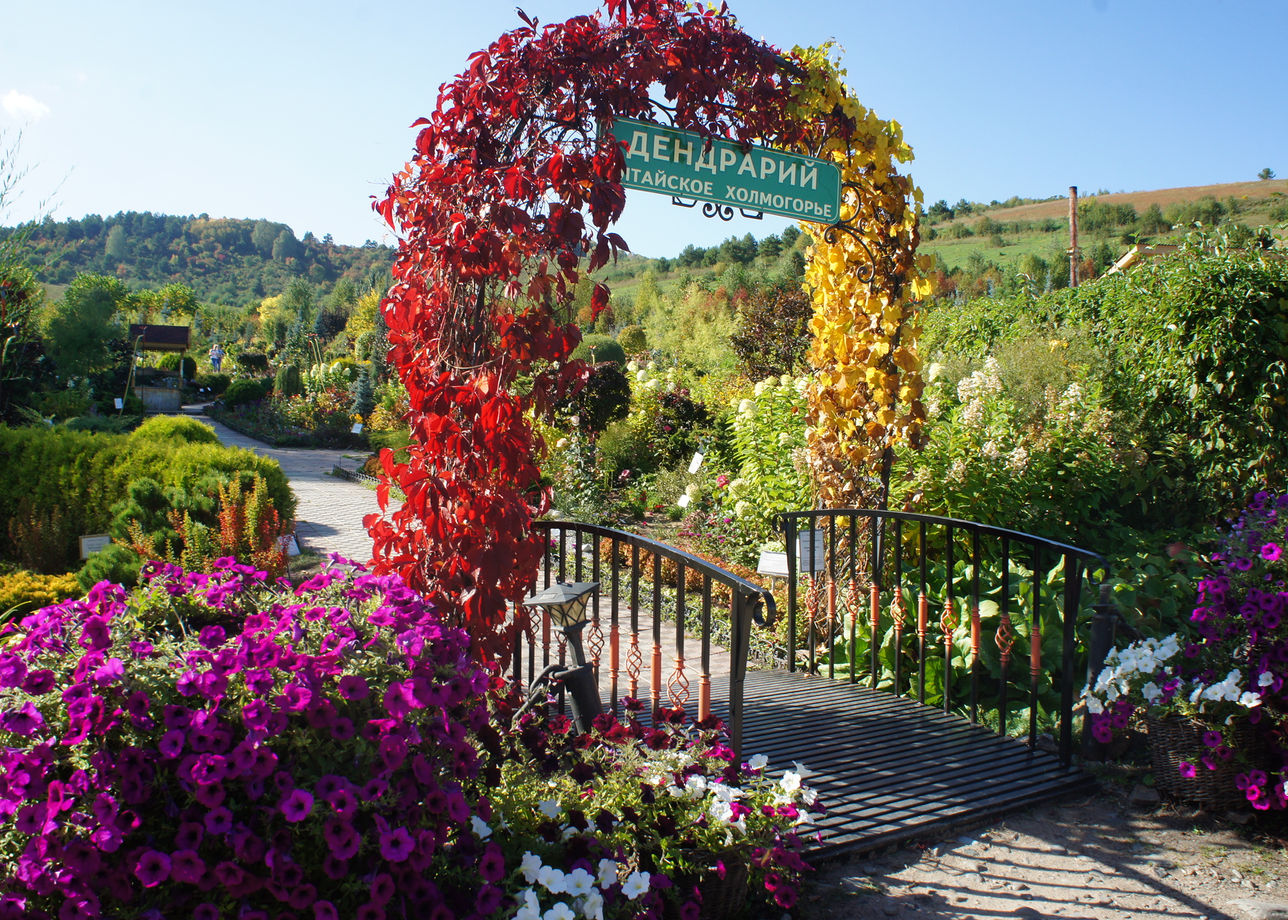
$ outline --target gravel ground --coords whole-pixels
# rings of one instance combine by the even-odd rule
[[[803,918],[1029,918],[1060,917],[1106,920],[1133,918],[1200,918],[1242,920],[1288,920],[1288,822],[1243,824],[1174,804],[1135,805],[1123,786],[1103,780],[1099,791],[1040,806],[1001,821],[943,839],[820,866],[791,916]]]

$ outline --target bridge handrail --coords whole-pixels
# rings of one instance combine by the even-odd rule
[[[710,576],[746,597],[757,597],[765,606],[768,614],[763,621],[759,613],[753,609],[753,616],[757,622],[772,622],[777,611],[772,593],[767,589],[728,571],[707,560],[680,549],[650,538],[600,525],[568,521],[543,519],[532,522],[534,529],[549,531],[571,529],[604,538],[612,539],[630,546],[636,546],[650,553],[664,557]]]
[[[1047,538],[1014,530],[964,519],[887,509],[834,508],[786,512],[776,515],[775,522],[778,529],[785,529],[788,519],[863,516],[950,526],[989,535],[1014,539],[1033,545],[1041,545],[1061,555],[1072,555],[1078,558],[1098,561],[1107,572],[1111,566],[1101,553]]]
[[[1044,537],[979,522],[889,509],[836,508],[784,512],[775,519],[787,542],[786,668],[835,677],[839,658],[843,676],[893,690],[927,703],[927,665],[933,659],[943,666],[943,685],[930,691],[940,694],[945,712],[953,706],[954,660],[964,655],[969,685],[968,716],[973,723],[980,718],[983,636],[981,571],[987,558],[983,543],[998,544],[1000,583],[988,587],[999,596],[994,640],[999,652],[996,713],[999,734],[1007,734],[1012,656],[1028,658],[1028,742],[1037,745],[1040,689],[1044,673],[1059,690],[1057,747],[1062,764],[1071,765],[1076,685],[1081,685],[1078,622],[1084,580],[1100,590],[1096,619],[1111,621],[1105,578],[1112,566],[1100,553]],[[1052,630],[1059,638],[1059,652],[1044,656],[1044,615],[1054,605],[1059,617]],[[810,577],[805,607],[805,636],[798,636],[798,580]],[[929,558],[940,551],[944,567],[942,591],[929,573]],[[1060,568],[1063,599],[1043,584],[1045,575]],[[959,590],[953,572],[957,560],[968,564],[970,574]],[[1094,637],[1084,648],[1092,665],[1104,640]],[[1032,566],[1027,575],[1011,572],[1011,562],[1022,562],[1026,555]],[[1028,651],[1019,642],[1015,625],[1028,632]],[[857,584],[863,580],[871,597],[860,602]],[[969,653],[954,651],[959,637],[969,641]],[[887,523],[894,527],[893,550],[887,545]],[[808,572],[799,572],[798,553],[808,561]],[[910,608],[904,600],[905,593],[916,597]],[[864,644],[866,662],[857,660]],[[1026,582],[1029,610],[1024,614]]]

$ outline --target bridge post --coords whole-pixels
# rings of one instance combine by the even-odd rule
[[[1118,617],[1117,612],[1109,598],[1110,586],[1102,583],[1098,602],[1095,606],[1088,649],[1088,684],[1094,681],[1104,666],[1105,660],[1115,641],[1115,629]],[[1084,717],[1082,739],[1082,757],[1088,761],[1100,761],[1105,760],[1107,745],[1095,740],[1090,731],[1090,720]]]
[[[731,624],[731,657],[729,699],[730,710],[729,729],[729,744],[738,758],[742,757],[742,740],[744,720],[744,693],[751,624],[750,604],[755,602],[736,588],[733,592]]]

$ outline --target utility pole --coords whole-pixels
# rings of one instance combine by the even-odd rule
[[[1069,207],[1070,247],[1069,251],[1070,259],[1070,286],[1076,288],[1078,284],[1078,264],[1079,258],[1077,224],[1077,186],[1069,186]]]

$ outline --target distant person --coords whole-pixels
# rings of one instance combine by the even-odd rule
[[[209,357],[213,372],[218,373],[220,372],[222,360],[225,354],[225,352],[217,342],[211,349],[209,353]]]

